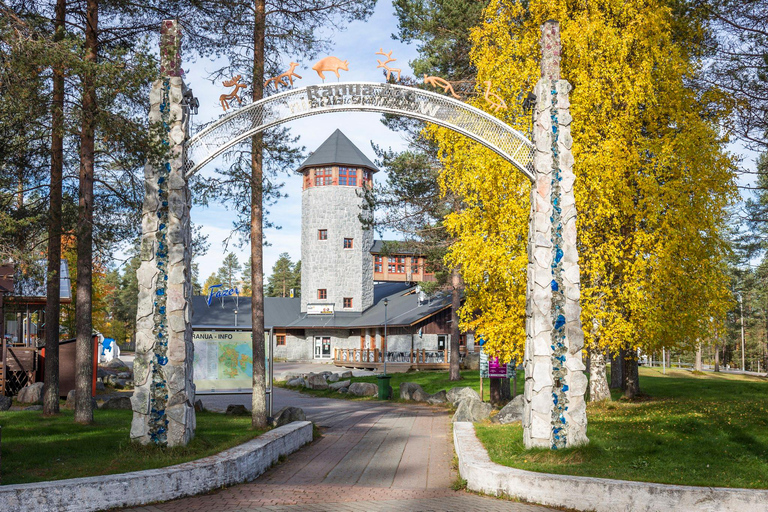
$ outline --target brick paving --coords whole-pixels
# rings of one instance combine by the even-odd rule
[[[551,509],[450,490],[457,474],[452,470],[453,448],[450,433],[450,417],[444,409],[419,406],[398,406],[367,402],[355,402],[310,397],[281,389],[276,401],[278,406],[289,404],[303,407],[307,417],[319,426],[323,434],[321,438],[288,457],[286,461],[274,467],[254,481],[206,494],[155,505],[131,509],[125,512],[190,512],[203,511],[242,512],[273,511],[360,512],[393,511],[398,512],[435,511],[544,512]]]

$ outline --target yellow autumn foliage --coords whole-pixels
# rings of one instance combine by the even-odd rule
[[[522,110],[522,101],[539,79],[540,27],[548,18],[560,20],[563,54],[560,74],[573,85],[571,104],[576,201],[578,210],[582,319],[587,342],[613,352],[621,348],[690,347],[722,325],[729,301],[724,263],[727,246],[724,239],[726,209],[735,196],[733,161],[724,148],[727,141],[719,132],[719,122],[727,114],[725,98],[714,92],[698,94],[685,84],[698,70],[690,39],[701,36],[701,27],[691,20],[679,24],[665,1],[605,0],[590,2],[491,0],[482,24],[472,32],[472,59],[478,70],[478,85],[489,79],[510,108],[494,114],[525,133],[530,129],[530,115]],[[494,153],[445,129],[431,127],[427,130],[438,143],[444,164],[441,187],[463,198],[463,208],[450,214],[445,224],[456,240],[447,257],[449,264],[460,266],[466,285],[466,301],[460,316],[463,329],[474,329],[486,339],[486,350],[504,359],[521,361],[523,355],[530,182]],[[488,110],[480,88],[473,105]]]

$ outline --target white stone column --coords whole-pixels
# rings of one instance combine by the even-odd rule
[[[579,298],[580,281],[576,240],[576,208],[573,188],[574,182],[569,94],[571,87],[567,81],[560,79],[560,37],[558,21],[547,21],[542,28],[542,76],[535,88],[536,101],[533,130],[535,182],[532,187],[530,220],[525,362],[525,403],[523,421],[525,447],[548,447],[554,449],[587,444],[586,429],[587,424],[584,395],[588,386],[582,359],[583,333],[581,328]]]
[[[130,438],[143,444],[151,443],[170,446],[185,445],[193,438],[195,427],[194,399],[195,395],[192,372],[193,352],[191,321],[191,241],[190,218],[191,196],[183,166],[183,145],[187,136],[188,122],[182,103],[185,86],[181,77],[180,30],[176,21],[165,20],[161,29],[161,78],[153,84],[150,93],[150,122],[160,128],[160,137],[168,152],[158,161],[148,162],[145,167],[145,195],[142,221],[141,264],[137,272],[139,291],[137,314],[136,353],[134,368],[133,418]]]

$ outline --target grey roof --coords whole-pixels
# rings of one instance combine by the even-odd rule
[[[415,287],[402,283],[381,283],[374,285],[374,305],[361,313],[337,312],[333,315],[309,315],[300,312],[300,299],[265,297],[265,329],[275,327],[291,329],[322,328],[343,328],[347,329],[384,326],[384,299],[388,299],[387,310],[387,324],[391,326],[410,326],[450,306],[450,294],[437,294],[429,299],[415,292]],[[226,297],[223,301],[214,299],[209,307],[205,296],[195,296],[193,300],[192,326],[197,330],[214,329],[251,328],[251,297]],[[235,326],[235,309],[237,309],[237,323]]]
[[[406,242],[393,240],[375,240],[370,250],[370,253],[375,254],[389,253],[394,254],[416,254],[416,252],[411,250],[406,250],[404,249]]]
[[[366,167],[374,172],[378,172],[378,170],[372,162],[337,128],[331,136],[316,149],[304,162],[296,172],[301,172],[308,167],[315,167],[329,165],[342,165]]]

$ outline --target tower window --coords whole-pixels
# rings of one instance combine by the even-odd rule
[[[383,257],[381,256],[374,256],[374,272],[380,273],[383,272]]]
[[[318,289],[318,299],[324,300],[327,299],[327,289]]]
[[[351,238],[344,238],[343,244],[343,248],[346,249],[352,249],[353,247],[353,239]]]
[[[363,173],[362,184],[365,187],[369,187],[371,186],[372,174],[370,171],[365,171],[364,169]]]
[[[352,308],[352,298],[343,298],[343,307],[346,308]]]
[[[327,229],[319,229],[318,232],[318,239],[321,240],[327,240],[328,235],[327,234]]]
[[[353,168],[343,167],[339,167],[339,185],[356,186],[357,182],[357,169]]]
[[[283,334],[277,334],[276,337],[276,345],[279,346],[285,346],[286,344],[286,336]]]
[[[411,258],[411,271],[414,275],[419,273],[419,266],[418,261],[419,263],[419,258]]]
[[[333,177],[333,172],[332,167],[327,167],[323,168],[315,168],[315,186],[321,186],[332,185]]]

